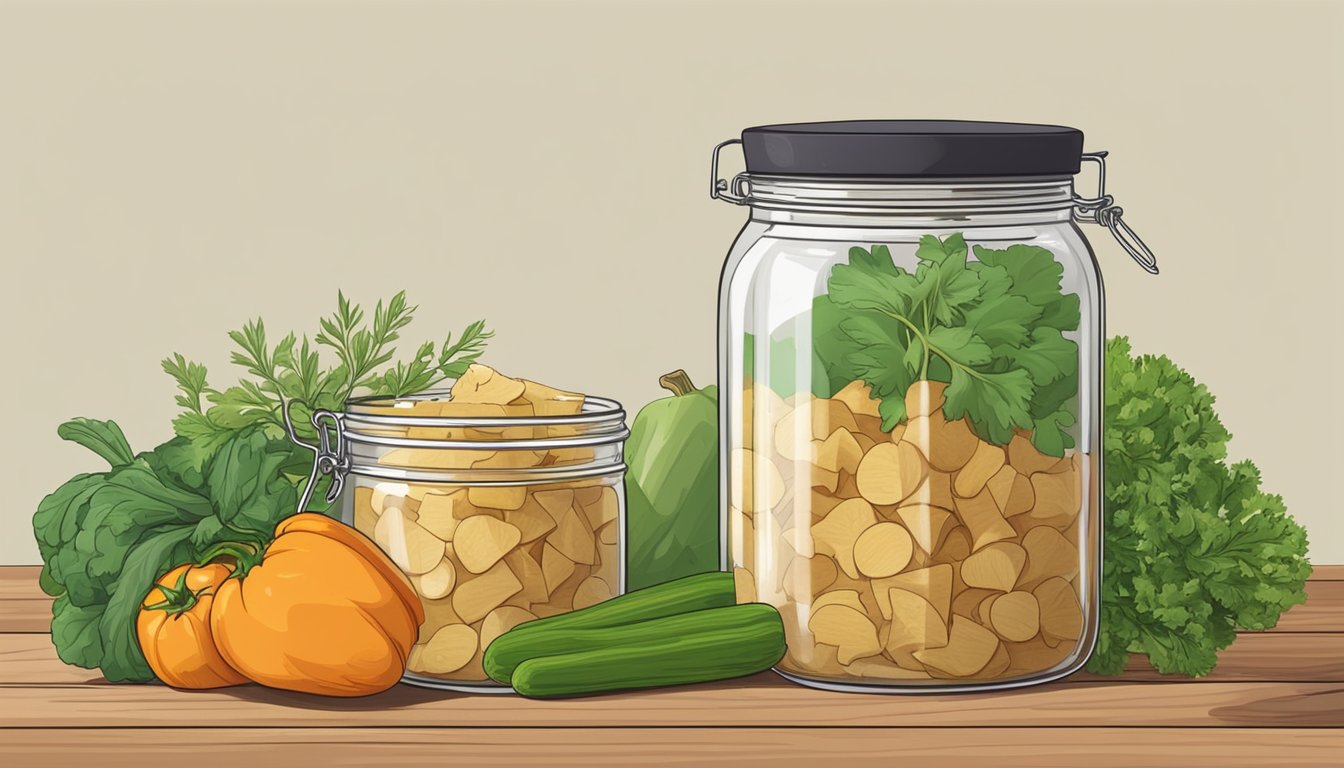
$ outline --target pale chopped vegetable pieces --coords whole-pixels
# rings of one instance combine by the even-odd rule
[[[909,571],[884,579],[873,580],[873,585],[883,618],[889,620],[893,618],[889,595],[890,589],[900,589],[919,595],[929,602],[945,620],[950,616],[953,575],[953,568],[945,563],[925,568]]]
[[[525,500],[524,505],[516,510],[505,511],[503,516],[505,522],[515,527],[519,532],[520,542],[525,543],[533,542],[556,529],[555,520],[547,510],[533,497]]]
[[[1040,628],[1040,618],[1038,601],[1032,593],[1021,591],[1013,591],[992,598],[987,610],[989,626],[1005,640],[1016,642],[1023,642],[1037,635]]]
[[[1027,566],[1020,578],[1020,583],[1026,586],[1033,586],[1041,580],[1052,577],[1059,577],[1065,580],[1071,580],[1079,573],[1079,562],[1072,544],[1060,531],[1048,526],[1039,526],[1029,530],[1022,538],[1022,545],[1027,555]]]
[[[892,588],[887,591],[887,602],[891,607],[892,618],[885,644],[886,649],[893,659],[901,659],[918,651],[946,646],[948,642],[947,623],[938,611],[925,597],[904,589]]]
[[[953,488],[955,495],[962,497],[974,497],[982,491],[989,480],[1004,466],[1006,458],[1002,448],[981,442],[965,465],[957,472]]]
[[[919,416],[910,420],[898,440],[914,445],[924,455],[930,458],[932,468],[944,472],[951,472],[961,469],[971,458],[981,444],[964,420],[949,422],[938,412],[927,416]]]
[[[461,482],[377,481],[354,488],[352,517],[355,527],[371,537],[408,574],[425,608],[426,618],[407,662],[413,674],[461,682],[488,682],[480,658],[491,641],[522,622],[582,608],[615,596],[620,587],[620,476],[527,483],[516,474],[593,459],[591,448],[523,448],[495,445],[491,442],[568,437],[578,434],[572,427],[513,426],[504,421],[459,427],[409,427],[404,435],[423,440],[478,441],[480,448],[396,447],[382,453],[378,463],[398,469],[459,470],[472,472]],[[583,412],[584,396],[523,379],[514,379],[481,365],[472,365],[455,384],[450,398],[414,403],[403,415],[473,419],[570,415]]]
[[[864,456],[857,469],[856,480],[860,494],[871,503],[877,505],[897,504],[913,494],[925,477],[926,461],[915,446],[903,441],[899,443],[882,443],[874,445]]]
[[[878,641],[876,629],[864,612],[843,604],[830,604],[824,606],[812,614],[808,625],[819,643],[837,646],[837,660],[842,664],[848,664],[858,658],[876,655],[882,651]]]
[[[525,486],[481,485],[473,485],[467,489],[467,499],[471,505],[480,508],[490,508],[504,510],[516,510],[522,507],[526,500],[528,490]]]
[[[575,570],[575,563],[563,555],[548,541],[543,548],[542,559],[541,563],[544,582],[549,593],[555,593],[564,582],[572,576]]]
[[[813,524],[812,528],[815,550],[820,553],[832,556],[843,571],[852,578],[857,578],[859,574],[854,559],[854,548],[858,538],[862,533],[877,522],[876,514],[871,504],[861,498],[847,500],[835,507],[821,522]]]
[[[468,368],[452,387],[450,403],[458,404],[462,403],[500,405],[508,404],[523,395],[526,386],[523,381],[510,378],[484,365],[472,364]]]
[[[576,610],[594,605],[613,596],[614,592],[611,586],[604,580],[596,576],[590,576],[577,586],[573,599],[572,606]]]
[[[769,510],[783,498],[785,487],[784,479],[779,470],[769,458],[756,453],[748,449],[738,449],[733,452],[732,459],[735,477],[743,478],[743,483],[733,485],[732,506],[749,514],[753,513],[758,507],[764,510]]]
[[[753,574],[745,568],[738,567],[733,570],[736,604],[742,604],[756,602],[757,596]]]
[[[452,597],[454,610],[466,623],[473,623],[482,618],[522,589],[522,584],[506,563],[498,563],[488,571],[474,578],[463,582],[457,586]]]
[[[1033,592],[1039,604],[1041,634],[1048,644],[1079,639],[1082,631],[1083,619],[1076,591],[1066,580],[1054,576],[1038,585]]]
[[[978,550],[994,542],[1015,538],[1016,532],[1012,525],[1005,519],[988,491],[981,491],[978,495],[968,498],[957,498],[955,504],[956,512],[971,537],[972,549]]]
[[[1010,542],[995,542],[971,554],[962,561],[960,575],[963,582],[968,586],[1004,592],[1012,590],[1021,574],[1026,562],[1027,556],[1026,550],[1020,545]]]
[[[925,553],[931,554],[942,545],[945,535],[955,524],[955,517],[950,511],[924,503],[902,505],[895,512],[897,518]]]
[[[454,549],[460,561],[467,570],[474,574],[484,573],[492,567],[519,543],[521,537],[519,528],[484,514],[467,518],[458,526],[454,541]]]
[[[871,387],[864,382],[856,380],[847,385],[834,395],[832,399],[843,403],[855,417],[864,416],[875,418],[880,418],[879,407],[880,401],[872,397]]]
[[[408,662],[408,669],[419,672],[451,672],[460,669],[470,661],[478,649],[478,637],[475,629],[463,624],[452,624],[443,627],[436,632],[427,643],[413,647]]]
[[[451,591],[456,582],[456,569],[450,559],[444,558],[434,568],[412,579],[414,585],[421,596],[430,600],[446,597]]]
[[[927,380],[919,380],[912,384],[907,390],[904,396],[907,418],[912,420],[919,417],[926,417],[940,412],[945,402],[946,383]],[[853,382],[850,386],[854,384],[863,382]]]
[[[953,615],[947,643],[941,647],[915,651],[912,655],[932,671],[941,672],[954,677],[969,677],[983,670],[998,649],[1000,641],[995,634],[963,616]]]
[[[465,490],[458,490],[450,494],[436,493],[426,494],[421,502],[417,522],[434,536],[445,541],[451,541],[460,520],[468,515],[462,514],[467,504]],[[356,520],[356,528],[362,528]],[[357,513],[359,509],[357,500]]]
[[[918,381],[905,392],[907,420],[882,433],[878,405],[866,383],[852,382],[827,400],[805,393],[782,399],[765,390],[748,389],[754,422],[768,425],[747,438],[753,449],[736,451],[730,464],[730,542],[740,600],[758,600],[779,606],[790,645],[780,669],[809,677],[882,681],[990,680],[1044,674],[1071,657],[1085,621],[1079,594],[1080,546],[1077,522],[1082,503],[1083,456],[1046,457],[1023,435],[1001,448],[980,440],[965,419],[948,420],[943,412],[945,384]]]
[[[853,556],[856,569],[863,575],[872,578],[880,578],[894,575],[905,567],[910,561],[913,551],[913,541],[906,529],[895,523],[880,522],[864,530],[854,543]]]

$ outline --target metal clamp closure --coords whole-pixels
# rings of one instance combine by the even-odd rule
[[[743,144],[740,139],[730,139],[719,144],[713,149],[711,163],[711,198],[724,200],[737,205],[744,205],[748,203],[747,173],[739,173],[729,182],[718,177],[719,156],[724,147]]]
[[[1096,196],[1089,198],[1074,195],[1074,217],[1077,221],[1101,224],[1107,227],[1117,241],[1145,271],[1151,274],[1159,274],[1156,258],[1151,250],[1130,226],[1122,220],[1123,208],[1114,204],[1114,198],[1105,192],[1105,158],[1109,152],[1102,151],[1082,154],[1082,161],[1095,162],[1098,166],[1098,187]]]
[[[300,514],[306,510],[321,475],[330,475],[332,480],[324,497],[328,503],[335,503],[340,496],[346,476],[351,468],[351,459],[348,453],[341,415],[325,410],[316,410],[311,417],[311,422],[317,431],[318,445],[313,445],[302,440],[296,433],[290,410],[293,401],[285,400],[282,409],[288,438],[296,445],[314,453],[313,463],[308,480],[298,502],[297,510]]]

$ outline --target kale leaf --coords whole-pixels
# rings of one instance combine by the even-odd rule
[[[78,475],[42,500],[33,519],[34,532],[44,564],[38,583],[53,598],[52,640],[62,661],[86,668],[100,668],[108,681],[144,681],[153,677],[136,639],[135,623],[140,605],[156,578],[178,564],[199,560],[213,545],[224,541],[268,538],[278,521],[295,511],[297,491],[281,470],[292,458],[293,447],[286,439],[269,436],[260,425],[239,430],[221,442],[218,450],[198,468],[197,446],[182,437],[135,456],[116,422],[77,419],[60,426],[58,434],[97,453],[110,463],[108,472]]]

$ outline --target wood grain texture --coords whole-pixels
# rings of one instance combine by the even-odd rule
[[[1243,633],[1234,644],[1220,654],[1218,664],[1210,675],[1195,679],[1185,677],[1159,675],[1142,657],[1132,656],[1123,678],[1127,682],[1344,682],[1344,633],[1303,633],[1297,634]],[[63,686],[102,682],[101,675],[96,671],[69,666],[59,660],[47,634],[0,634],[0,686]],[[1111,681],[1115,678],[1079,673],[1059,683],[1063,685]]]
[[[52,599],[40,590],[37,582],[40,566],[0,566],[0,632],[19,633],[48,633],[50,628]]]
[[[9,730],[3,733],[10,764],[40,768],[95,764],[107,768],[142,768],[147,764],[170,763],[202,768],[235,768],[240,764],[341,767],[383,765],[440,768],[445,765],[494,766],[622,766],[772,768],[795,765],[991,765],[1000,768],[1135,768],[1191,764],[1190,757],[1198,754],[1201,764],[1229,768],[1321,766],[1337,763],[1344,737],[1338,730],[1286,729],[1271,732],[1249,729],[958,728],[859,729],[639,729],[556,731],[537,729],[373,729],[357,731],[276,728],[242,729]]]
[[[322,766],[428,765],[687,766],[777,766],[842,761],[856,765],[928,764],[1106,768],[1204,764],[1227,766],[1319,766],[1339,764],[1344,749],[1344,567],[1318,567],[1308,588],[1310,602],[1287,613],[1275,631],[1241,634],[1210,677],[1195,681],[1160,676],[1136,657],[1122,679],[1081,675],[1043,686],[994,693],[891,696],[828,693],[796,686],[770,674],[709,685],[543,703],[512,696],[476,696],[399,686],[377,697],[328,699],[249,686],[188,694],[157,685],[109,685],[97,673],[61,664],[46,633],[50,601],[36,589],[36,568],[0,567],[0,739],[7,764],[39,767],[89,764],[142,767],[149,761],[236,768],[240,761]]]
[[[559,701],[533,701],[510,695],[483,696],[421,689],[403,685],[376,696],[342,700],[271,690],[252,685],[213,691],[179,692],[160,685],[112,685],[104,683],[61,686],[6,686],[0,689],[0,722],[12,727],[138,727],[149,719],[158,726],[203,727],[225,724],[235,727],[364,727],[422,726],[583,728],[587,727],[792,727],[1034,726],[1261,727],[1323,726],[1344,727],[1344,683],[1132,683],[1121,680],[1078,684],[1049,684],[1011,691],[893,696],[833,693],[803,688],[767,672],[759,676],[707,685]]]
[[[1306,584],[1307,603],[1295,606],[1283,614],[1275,627],[1266,631],[1272,633],[1305,632],[1344,632],[1344,581],[1327,580],[1319,581],[1313,580]]]
[[[1311,580],[1316,581],[1344,581],[1344,565],[1314,565]]]

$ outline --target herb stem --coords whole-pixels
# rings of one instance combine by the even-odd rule
[[[982,381],[988,382],[987,378],[976,370],[957,361],[942,350],[930,344],[927,335],[920,330],[912,321],[900,314],[880,308],[879,312],[903,324],[920,340],[924,347],[924,366],[920,377],[926,379],[930,352],[935,353],[950,366],[954,367],[973,377]]]

